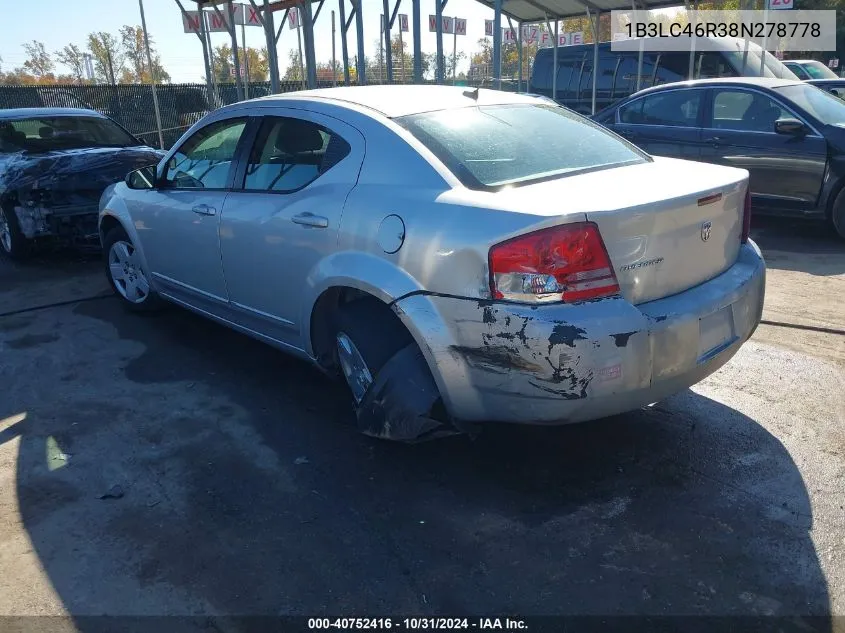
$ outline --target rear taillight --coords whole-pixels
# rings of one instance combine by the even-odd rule
[[[489,253],[490,281],[492,296],[497,299],[532,302],[564,301],[571,302],[613,295],[619,293],[619,286],[606,249],[597,226],[593,223],[581,222],[548,228],[524,235],[493,246]]]
[[[747,243],[750,235],[751,213],[751,200],[750,187],[746,191],[743,212],[743,221],[741,239],[741,243]]]

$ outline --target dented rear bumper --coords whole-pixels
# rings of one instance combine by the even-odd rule
[[[755,330],[761,319],[765,288],[765,265],[758,248],[751,242],[741,248],[736,264],[716,278],[676,295],[634,306],[620,297],[583,303],[537,306],[429,295],[413,295],[395,302],[394,308],[416,339],[432,371],[449,413],[458,420],[536,423],[564,423],[584,421],[632,410],[659,400],[695,384],[727,362]]]

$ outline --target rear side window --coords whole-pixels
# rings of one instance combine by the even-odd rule
[[[338,135],[314,123],[300,119],[283,117],[266,117],[262,123],[248,162],[243,186],[245,190],[292,192],[305,187],[343,159],[350,152],[350,146]]]
[[[620,122],[630,124],[671,126],[676,127],[695,127],[702,98],[703,90],[672,90],[643,97],[619,108]]]
[[[427,146],[467,187],[486,189],[539,180],[570,173],[648,161],[647,157],[609,133],[597,124],[566,109],[549,105],[509,105],[470,107],[414,115],[396,120]]]

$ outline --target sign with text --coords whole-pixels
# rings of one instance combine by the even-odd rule
[[[293,8],[289,10],[288,19],[289,29],[294,29],[299,28],[300,24],[299,13],[299,8]]]
[[[201,15],[199,11],[186,11],[182,13],[183,25],[183,29],[185,33],[199,33],[201,30],[200,19],[201,21]]]
[[[494,21],[492,20],[485,20],[485,36],[493,36],[494,30]]]
[[[250,26],[262,26],[261,19],[259,15],[259,11],[250,5],[245,6],[245,25]]]
[[[398,19],[399,17],[399,26],[401,32],[409,32],[409,23],[407,14],[399,14]]]
[[[794,0],[768,0],[768,8],[771,10],[777,10],[794,9]]]
[[[229,32],[229,15],[224,5],[220,10],[220,14],[219,14],[213,10],[206,10],[206,21],[208,32]]]
[[[442,33],[448,34],[466,35],[466,19],[457,19],[452,17],[442,16]],[[429,15],[429,32],[436,32],[436,26],[437,22],[436,15]]]

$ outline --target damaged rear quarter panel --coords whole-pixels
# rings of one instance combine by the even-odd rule
[[[642,313],[623,299],[611,299],[569,305],[557,304],[538,306],[417,294],[397,302],[397,312],[412,332],[423,349],[448,408],[453,416],[466,420],[547,422],[548,400],[558,401],[561,422],[575,416],[587,399],[649,386],[651,374],[649,323]]]

